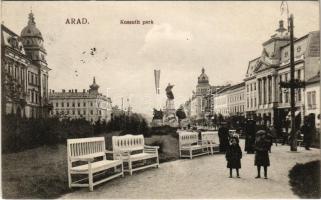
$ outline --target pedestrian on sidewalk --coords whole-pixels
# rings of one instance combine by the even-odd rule
[[[306,117],[304,121],[304,123],[302,127],[301,128],[301,132],[302,132],[304,136],[303,139],[303,143],[305,144],[305,148],[306,150],[310,150],[310,148],[312,140],[312,127],[310,123],[309,122],[308,118]]]
[[[249,154],[255,153],[254,152],[255,135],[256,129],[256,122],[253,120],[247,120],[245,127],[245,131],[244,129],[245,135],[245,148],[244,150]]]
[[[230,143],[228,147],[226,152],[227,168],[231,169],[230,170],[230,174],[229,178],[232,178],[232,170],[236,168],[237,178],[240,178],[239,171],[240,167],[241,169],[241,164],[242,152],[239,144],[239,140],[238,137],[234,136],[232,137],[231,138]]]
[[[227,126],[227,123],[226,122],[222,122],[220,125],[220,127],[218,131],[219,141],[219,151],[222,152],[226,152],[227,149],[229,144],[229,130]]]
[[[256,167],[257,165],[257,171],[258,175],[254,178],[261,178],[260,172],[262,166],[264,169],[264,178],[267,179],[267,167],[270,166],[269,153],[270,141],[267,139],[265,130],[260,130],[256,133],[255,148],[255,161],[254,163]]]

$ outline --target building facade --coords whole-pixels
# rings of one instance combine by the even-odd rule
[[[68,91],[62,90],[62,92],[55,92],[54,90],[50,91],[50,101],[53,105],[53,109],[50,114],[57,117],[62,118],[68,118],[72,119],[83,118],[93,123],[99,120],[108,122],[111,118],[112,108],[112,103],[110,98],[105,96],[98,92],[99,85],[97,85],[94,77],[92,85],[90,85],[90,89],[86,91],[85,88],[82,92],[78,92],[77,89]]]
[[[193,95],[192,100],[192,108],[193,112],[191,112],[192,118],[193,116],[197,119],[195,120],[200,120],[205,118],[205,109],[207,106],[206,98],[205,98],[208,93],[209,93],[210,89],[209,79],[205,72],[205,70],[206,69],[202,68],[202,72],[198,78],[198,81],[196,87],[196,91]]]
[[[47,54],[44,45],[44,41],[41,32],[37,27],[33,13],[30,12],[27,26],[23,28],[20,35],[17,34],[5,26],[1,24],[1,72],[2,84],[1,88],[2,94],[2,114],[14,114],[21,117],[34,118],[45,118],[49,116],[49,112],[53,106],[49,103],[48,88],[48,78],[50,69],[45,58]]]
[[[227,98],[228,102],[227,101],[229,114],[231,116],[244,116],[245,106],[245,82],[244,82],[237,84],[233,85],[228,88]]]
[[[313,116],[315,122],[316,128],[320,129],[320,88],[320,71],[316,76],[312,77],[308,80],[306,81],[305,94],[305,100],[304,98],[305,104],[305,114],[306,116],[311,115]]]
[[[280,81],[286,82],[290,80],[290,69],[289,34],[283,26],[283,21],[279,21],[279,27],[269,40],[263,43],[263,49],[260,57],[250,61],[248,67],[245,79],[245,98],[246,102],[245,111],[247,118],[254,118],[262,123],[277,124],[281,127],[289,113],[290,109],[290,94],[289,90],[280,87]],[[319,31],[316,31],[294,40],[295,74],[295,78],[304,81],[316,74],[319,67],[320,39],[320,35]],[[296,115],[302,118],[305,116],[304,103],[303,99],[304,91],[303,89],[296,89],[295,93],[296,109]]]
[[[214,113],[217,115],[222,115],[223,117],[227,117],[231,114],[229,114],[228,99],[228,90],[229,86],[228,86],[221,89],[215,94],[213,98],[214,98]]]

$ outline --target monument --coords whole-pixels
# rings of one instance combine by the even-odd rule
[[[165,90],[166,92],[167,97],[166,104],[164,109],[163,124],[166,125],[173,127],[178,127],[178,122],[176,116],[176,111],[174,103],[174,96],[172,90],[172,89],[174,86],[169,83]]]

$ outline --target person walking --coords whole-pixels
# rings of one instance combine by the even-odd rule
[[[267,167],[270,166],[269,154],[268,150],[269,151],[270,142],[269,141],[266,137],[266,131],[264,130],[260,130],[256,133],[255,146],[255,159],[254,163],[256,167],[257,165],[257,176],[254,178],[261,178],[261,173],[260,175],[261,167],[265,168],[264,169],[264,178],[267,179]]]
[[[230,170],[230,174],[229,178],[232,178],[232,170],[235,169],[236,169],[237,178],[240,178],[239,171],[240,167],[241,169],[241,164],[242,152],[239,144],[239,140],[238,137],[234,136],[233,136],[230,141],[230,143],[228,147],[226,152],[227,168],[231,169]]]
[[[245,149],[243,150],[247,151],[248,154],[250,154],[254,153],[255,134],[256,128],[256,122],[253,120],[247,120],[245,127],[245,131],[244,129],[245,135]]]
[[[310,150],[310,148],[312,140],[312,134],[311,127],[308,122],[308,121],[307,117],[304,121],[304,123],[302,127],[301,126],[301,131],[303,134],[303,143],[305,144],[305,148],[306,150]]]
[[[220,145],[219,143],[219,151],[222,152],[226,152],[227,148],[229,144],[229,129],[227,128],[227,124],[223,122],[222,122],[221,126],[218,131]]]

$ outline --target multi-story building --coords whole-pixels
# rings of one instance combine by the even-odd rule
[[[51,108],[48,97],[48,75],[50,70],[45,58],[47,54],[44,45],[44,41],[41,32],[36,26],[36,25],[33,13],[30,13],[27,26],[22,29],[20,36],[5,26],[1,24],[1,68],[2,88],[2,112],[5,114],[15,114],[22,117],[30,118],[47,117]]]
[[[305,94],[305,100],[304,98],[305,103],[304,106],[305,104],[304,110],[305,108],[305,115],[312,115],[315,121],[315,124],[318,129],[320,129],[320,71],[316,76],[312,77],[306,81]]]
[[[224,87],[217,91],[217,92],[214,96],[214,114],[218,115],[222,115],[223,117],[227,117],[229,116],[228,101],[228,89],[230,85]]]
[[[228,90],[227,96],[228,102],[227,101],[228,107],[228,111],[230,116],[244,116],[245,100],[244,93],[245,95],[245,82],[241,82],[243,83],[236,84],[229,87]]]
[[[199,75],[197,84],[196,88],[196,91],[194,96],[196,105],[196,119],[204,119],[205,115],[205,109],[207,106],[206,98],[205,98],[208,93],[209,93],[210,89],[209,79],[207,75],[205,74],[205,70],[206,69],[202,68],[202,72],[200,76]]]
[[[105,96],[98,92],[99,85],[97,85],[94,77],[92,85],[90,85],[90,89],[86,91],[85,88],[82,92],[78,92],[77,89],[73,90],[73,89],[68,91],[62,90],[62,92],[56,92],[53,90],[50,91],[50,101],[53,105],[53,109],[51,112],[51,116],[56,116],[60,118],[71,118],[69,119],[84,118],[93,123],[99,120],[103,121],[107,121],[111,119],[112,107],[112,103],[110,98]]]
[[[288,89],[284,89],[280,88],[280,81],[290,81],[290,68],[289,63],[290,57],[289,46],[289,34],[283,26],[283,21],[281,20],[275,34],[267,41],[263,43],[263,48],[261,56],[249,62],[245,80],[246,116],[249,118],[255,118],[264,123],[279,124],[280,126],[290,112],[290,95]],[[308,33],[308,34],[294,41],[295,73],[295,79],[306,80],[316,74],[319,68],[320,38],[320,33],[318,31]],[[297,89],[295,93],[296,99],[296,115],[301,115],[301,119],[305,115],[302,97],[304,93],[302,89]]]

